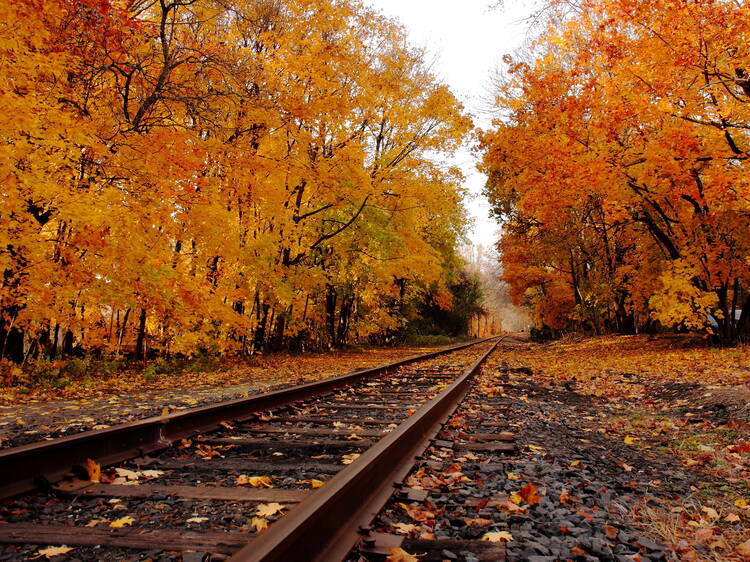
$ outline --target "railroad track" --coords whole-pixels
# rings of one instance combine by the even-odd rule
[[[58,439],[0,451],[0,549],[0,559],[19,560],[57,552],[42,549],[46,545],[65,545],[72,550],[60,554],[79,560],[281,560],[341,560],[362,555],[378,558],[398,542],[398,537],[372,532],[369,525],[394,494],[405,501],[424,501],[426,493],[400,484],[468,392],[472,378],[500,340],[491,338],[394,363],[239,400],[235,400]],[[512,449],[508,435],[494,435],[499,441],[484,448]]]

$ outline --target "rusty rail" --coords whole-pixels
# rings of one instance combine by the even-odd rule
[[[341,471],[314,495],[300,504],[263,534],[236,553],[230,560],[236,562],[313,562],[332,562],[342,560],[363,537],[362,533],[376,516],[393,493],[394,484],[403,481],[417,458],[425,449],[468,392],[472,378],[500,341],[495,345],[462,374],[457,380],[421,408],[399,427],[361,455],[356,461]]]
[[[389,363],[381,366],[353,372],[247,398],[233,400],[190,409],[175,413],[117,425],[106,429],[95,430],[53,440],[26,445],[0,451],[0,499],[22,494],[61,479],[77,466],[85,465],[86,459],[96,460],[103,467],[168,447],[174,441],[216,428],[221,421],[244,421],[256,413],[288,404],[342,387],[355,381],[385,374],[405,365],[473,346],[495,338],[486,338]]]

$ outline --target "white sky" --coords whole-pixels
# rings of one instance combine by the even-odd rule
[[[459,98],[473,117],[476,125],[483,128],[489,127],[489,118],[482,114],[490,89],[490,79],[494,70],[500,66],[502,56],[513,52],[525,38],[526,24],[521,20],[531,14],[533,2],[521,0],[506,2],[502,8],[491,8],[496,0],[464,0],[460,2],[453,0],[364,0],[370,5],[379,10],[385,15],[399,20],[406,28],[413,44],[426,48],[437,60],[433,71]],[[485,177],[476,170],[476,161],[468,146],[457,155],[457,162],[466,177],[466,186],[474,196],[467,204],[475,223],[470,238],[473,243],[491,247],[497,238],[497,225],[488,215],[489,205],[481,195]]]

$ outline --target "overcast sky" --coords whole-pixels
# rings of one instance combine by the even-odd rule
[[[524,40],[526,25],[522,20],[530,15],[532,2],[520,0],[507,1],[502,8],[490,8],[497,0],[464,0],[460,3],[453,0],[364,0],[370,5],[380,10],[384,15],[398,19],[406,27],[413,44],[427,48],[436,58],[435,72],[453,91],[470,111],[477,125],[485,128],[489,126],[488,119],[482,111],[486,104],[492,72],[500,65],[502,55],[513,52]],[[457,161],[467,178],[467,187],[475,196],[467,205],[476,222],[470,237],[475,244],[492,245],[496,237],[497,226],[488,216],[488,204],[480,195],[485,177],[476,170],[476,161],[467,147],[457,156]]]

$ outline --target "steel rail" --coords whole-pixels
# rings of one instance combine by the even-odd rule
[[[486,338],[393,362],[380,366],[352,372],[246,398],[232,400],[121,424],[104,429],[88,431],[50,441],[43,441],[0,451],[0,499],[16,496],[48,485],[65,477],[77,466],[84,466],[87,459],[92,459],[103,467],[169,447],[172,442],[214,429],[223,421],[244,421],[256,413],[286,405],[336,389],[356,381],[385,374],[406,365],[470,347],[495,338]]]
[[[366,529],[393,494],[394,484],[399,483],[407,476],[418,456],[422,454],[432,440],[469,391],[471,380],[482,364],[501,342],[499,338],[494,345],[453,383],[417,411],[396,429],[362,454],[358,459],[335,475],[326,485],[296,507],[259,537],[253,540],[229,559],[233,562],[333,562],[343,560],[363,536],[361,530]]]

